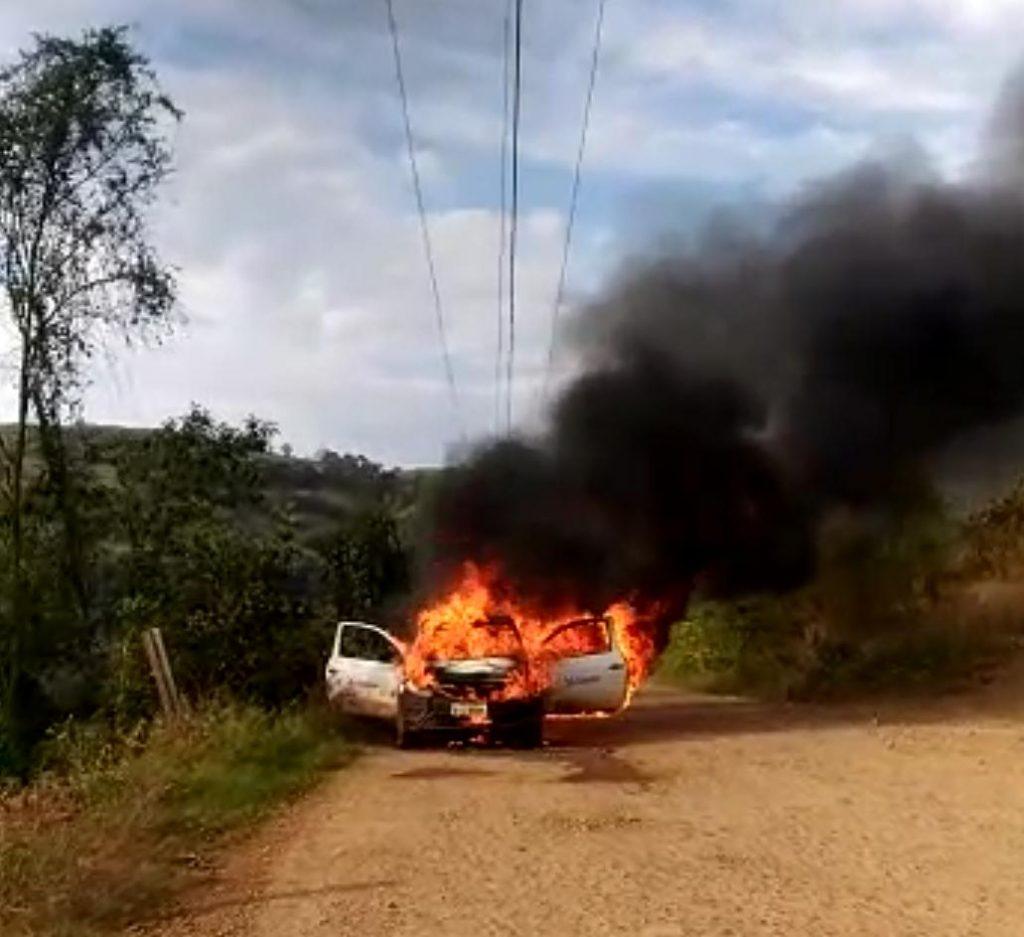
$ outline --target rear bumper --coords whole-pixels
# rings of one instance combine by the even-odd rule
[[[452,698],[438,693],[421,693],[403,689],[399,696],[399,716],[407,732],[411,732],[456,738],[468,738],[496,730],[503,731],[533,725],[543,719],[544,711],[543,700],[539,697],[489,702],[486,721],[474,721],[466,717],[454,716],[451,712]]]

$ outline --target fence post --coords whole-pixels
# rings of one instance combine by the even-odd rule
[[[143,632],[142,638],[144,647],[157,689],[163,711],[168,720],[176,720],[182,713],[182,706],[159,628],[150,628]]]
[[[175,680],[160,629],[154,628],[154,641],[157,653],[160,659],[165,679],[174,708],[179,716],[184,715],[187,710],[186,701],[178,691]]]

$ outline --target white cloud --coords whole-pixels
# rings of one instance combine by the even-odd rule
[[[91,419],[151,424],[181,411],[195,398],[231,420],[252,411],[281,423],[284,438],[306,451],[325,445],[404,463],[435,462],[459,434],[447,400],[382,11],[377,3],[339,4],[326,0],[163,0],[142,6],[129,0],[44,0],[0,8],[0,49],[9,57],[33,29],[67,32],[89,23],[132,19],[167,88],[187,112],[176,139],[179,168],[160,209],[155,232],[166,258],[181,269],[182,304],[191,322],[163,347],[100,366],[89,401]],[[998,79],[1019,50],[1016,27],[1024,1],[861,0],[723,3],[720,7],[663,0],[609,4],[569,294],[586,294],[628,247],[613,221],[615,193],[646,182],[665,187],[675,178],[778,194],[857,159],[879,135],[918,134],[946,169],[960,171]],[[496,304],[497,222],[494,210],[501,97],[499,48],[503,0],[398,1],[417,144],[454,361],[471,433],[492,426]],[[523,154],[569,184],[589,61],[594,3],[532,4],[526,45]],[[537,176],[524,176],[516,412],[530,415],[542,377],[566,205],[537,197]],[[602,212],[586,212],[597,182],[605,189]]]
[[[182,410],[192,398],[208,403],[233,420],[252,410],[281,424],[286,438],[307,451],[322,445],[362,449],[390,461],[435,462],[459,434],[447,398],[424,259],[405,165],[392,155],[371,152],[342,114],[326,125],[318,108],[302,109],[279,101],[254,79],[213,74],[179,79],[179,88],[193,103],[179,139],[180,169],[159,226],[166,255],[181,268],[182,304],[192,321],[167,347],[124,359],[118,381],[98,380],[89,400],[96,414],[122,414],[136,422],[150,422]],[[470,432],[490,431],[495,322],[497,217],[486,209],[455,209],[431,213],[430,222],[452,353]],[[554,283],[560,220],[543,210],[524,216],[520,291],[522,363],[528,366],[539,343],[538,327]]]
[[[647,35],[630,46],[627,53],[631,67],[684,85],[700,80],[740,93],[770,95],[775,103],[788,102],[807,106],[844,108],[843,119],[865,112],[956,112],[978,106],[978,99],[962,81],[965,66],[988,68],[984,62],[962,60],[952,42],[935,44],[932,39],[918,38],[888,47],[865,38],[858,41],[848,33],[806,28],[809,20],[796,21],[805,28],[797,28],[792,17],[778,20],[775,29],[756,28],[752,18],[723,23],[712,18],[667,13],[649,25]]]

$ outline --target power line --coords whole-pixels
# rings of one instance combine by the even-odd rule
[[[407,92],[400,50],[398,28],[393,9],[393,0],[384,0],[393,50],[396,80],[401,102],[408,158],[433,300],[437,333],[441,349],[444,370],[452,405],[463,436],[465,432],[460,399],[455,379],[447,338],[443,308],[437,277],[433,251],[422,190],[411,125]]]
[[[509,323],[507,372],[506,429],[511,432],[513,409],[515,337],[516,259],[518,224],[519,168],[519,138],[521,91],[521,37],[523,0],[515,0],[514,65],[512,134],[512,171],[511,178],[512,190],[509,241]]]
[[[553,367],[557,336],[558,319],[563,301],[574,225],[577,209],[583,159],[585,150],[602,41],[602,33],[606,0],[599,0],[587,90],[576,156],[569,210],[565,230],[560,270],[551,315],[551,329],[548,355],[543,386],[543,396],[547,399],[549,383]]]
[[[496,435],[500,430],[502,379],[502,367],[504,355],[504,341],[505,285],[504,281],[506,254],[506,238],[508,229],[507,216],[507,179],[509,112],[509,48],[512,6],[512,0],[507,0],[504,19],[502,81],[503,92],[500,158],[500,190],[499,243],[497,273],[497,343],[495,363],[494,423]]]

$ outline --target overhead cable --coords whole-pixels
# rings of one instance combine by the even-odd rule
[[[440,347],[445,377],[453,410],[463,436],[465,432],[462,410],[448,343],[444,312],[436,271],[433,249],[423,195],[410,118],[408,97],[401,56],[398,27],[393,8],[393,0],[384,0],[394,56],[396,82],[401,104],[410,172],[419,219],[422,239],[433,300],[436,330]]]
[[[511,432],[513,413],[516,306],[516,275],[519,193],[519,143],[521,99],[522,23],[523,0],[515,0],[514,58],[512,126],[511,206],[509,233],[509,289],[508,312],[508,346],[506,384],[506,431]]]
[[[503,92],[500,155],[500,189],[499,238],[497,272],[497,335],[494,386],[494,422],[495,434],[500,433],[501,424],[505,326],[505,271],[508,225],[507,207],[508,195],[508,157],[510,61],[509,51],[511,31],[512,0],[507,0],[503,28],[502,87]]]
[[[543,386],[543,398],[547,398],[550,379],[552,374],[557,341],[559,317],[564,298],[573,231],[577,210],[583,164],[602,43],[602,35],[606,0],[599,0],[592,50],[587,88],[580,133],[577,147],[569,207],[564,235],[560,269],[551,314],[551,326],[548,353]]]

